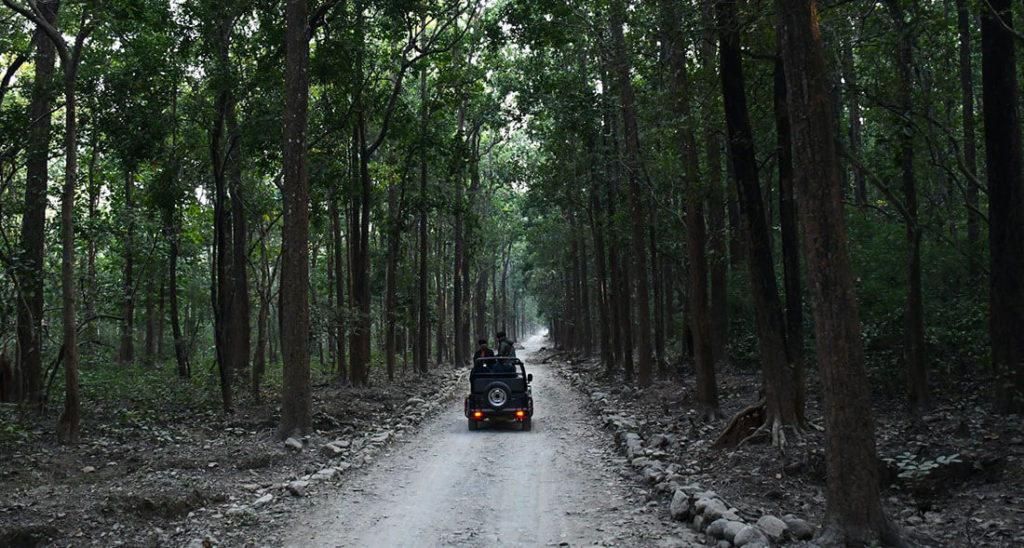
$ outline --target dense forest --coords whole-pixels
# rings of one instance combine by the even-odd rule
[[[1021,12],[1007,0],[885,0],[866,2],[691,0],[493,0],[1,0],[0,23],[0,402],[0,441],[35,435],[74,445],[90,435],[86,415],[112,379],[144,377],[215,397],[223,413],[266,397],[280,402],[279,439],[311,433],[313,381],[366,387],[467,364],[477,341],[503,331],[518,340],[544,327],[558,350],[597,362],[605,375],[642,390],[661,380],[693,393],[701,419],[720,425],[719,447],[737,447],[760,433],[781,449],[812,425],[804,410],[809,391],[823,394],[828,484],[822,543],[897,542],[899,534],[881,508],[871,395],[884,394],[912,417],[967,389],[980,390],[992,411],[1015,417],[1024,409],[1024,200],[1017,55]],[[761,371],[759,399],[735,416],[722,416],[716,372],[731,364],[749,364]],[[53,413],[47,433],[26,434],[20,423]]]

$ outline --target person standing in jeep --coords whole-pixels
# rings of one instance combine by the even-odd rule
[[[515,349],[511,341],[508,340],[504,331],[499,331],[496,335],[498,340],[497,351],[497,356],[502,357],[516,357]]]

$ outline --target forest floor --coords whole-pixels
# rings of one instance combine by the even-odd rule
[[[241,396],[233,413],[224,415],[214,404],[160,393],[124,395],[87,374],[83,442],[73,448],[57,445],[52,438],[56,409],[39,418],[24,417],[11,405],[0,409],[0,546],[279,546],[281,531],[293,528],[323,484],[345,484],[345,478],[388,454],[395,442],[417,432],[422,422],[445,412],[463,394],[466,370],[435,370],[425,380],[412,375],[362,389],[319,382],[314,389],[315,435],[292,448],[272,438],[280,409],[271,390],[260,404]],[[915,421],[897,397],[876,394],[875,417],[879,456],[884,459],[883,500],[886,511],[914,544],[940,546],[1024,546],[1024,429],[1019,418],[993,415],[984,385],[972,383],[966,374],[963,383],[938,393],[932,411]],[[549,350],[536,358],[589,396],[595,416],[612,408],[617,415],[629,417],[644,440],[658,443],[684,481],[714,491],[743,517],[793,514],[815,525],[823,520],[825,475],[822,432],[813,426],[799,436],[791,434],[784,453],[759,440],[730,451],[709,448],[731,416],[756,400],[760,376],[755,368],[732,365],[717,374],[723,418],[711,423],[698,422],[690,369],[678,370],[679,379],[663,381],[643,392],[604,378],[596,362],[576,360]],[[669,520],[670,493],[661,492],[623,459],[618,466],[650,495],[635,502],[638,510]],[[822,405],[811,373],[806,416],[812,425],[822,425]]]

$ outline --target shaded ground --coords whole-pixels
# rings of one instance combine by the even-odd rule
[[[878,456],[881,460],[884,508],[912,544],[931,546],[1024,546],[1024,430],[1019,416],[993,415],[989,386],[964,376],[962,382],[941,390],[931,411],[916,421],[896,396],[877,394],[874,407]],[[697,422],[692,368],[679,371],[675,382],[661,382],[643,393],[602,376],[597,362],[570,359],[565,369],[577,387],[602,398],[602,406],[614,406],[635,417],[642,437],[647,439],[666,434],[675,444],[664,448],[685,479],[715,491],[750,521],[764,514],[795,514],[819,526],[825,507],[825,476],[822,404],[812,371],[808,395],[807,417],[814,426],[800,436],[789,435],[789,445],[784,452],[771,447],[766,437],[733,450],[709,449],[728,419],[709,424]],[[720,401],[727,419],[757,401],[760,371],[733,365],[718,373]],[[567,361],[564,354],[548,351],[551,363]]]
[[[655,441],[685,480],[714,490],[749,520],[763,514],[796,514],[818,525],[823,509],[824,466],[821,431],[813,430],[792,442],[784,455],[759,442],[729,452],[708,449],[726,422],[700,424],[693,409],[692,373],[684,370],[678,382],[663,382],[642,393],[599,377],[596,364],[547,351],[526,366],[536,374],[538,414],[534,432],[491,430],[467,433],[460,409],[466,371],[432,373],[425,382],[412,377],[387,387],[359,389],[322,384],[315,387],[316,432],[299,452],[271,438],[279,410],[272,392],[264,405],[243,400],[234,414],[225,415],[207,403],[158,395],[141,400],[97,396],[115,390],[93,385],[80,447],[58,447],[47,434],[57,419],[52,412],[36,425],[12,420],[17,410],[7,405],[0,412],[0,546],[201,546],[204,540],[223,546],[271,546],[342,542],[323,535],[338,521],[364,541],[363,531],[406,515],[400,504],[436,505],[440,515],[451,515],[442,532],[425,513],[417,523],[422,534],[450,545],[593,543],[633,546],[684,544],[689,539],[668,514],[669,493],[661,492],[626,463],[610,432],[584,414],[580,393],[602,393],[602,405],[633,417],[646,442]],[[875,403],[880,456],[889,459],[885,493],[885,510],[919,542],[936,546],[1014,546],[1024,544],[1024,438],[1019,417],[992,416],[984,387],[964,383],[939,396],[935,411],[913,422],[895,398],[881,398]],[[493,444],[493,452],[482,460],[452,462],[481,482],[464,485],[494,501],[468,517],[457,513],[458,504],[475,498],[452,493],[466,480],[447,472],[435,483],[415,459],[426,450],[419,436],[450,439],[454,457],[465,459],[482,445]],[[755,401],[760,376],[756,370],[732,366],[718,374],[723,410],[730,415]],[[539,492],[517,490],[515,479],[489,469],[512,446]],[[494,519],[505,505],[504,488],[490,491],[485,479],[507,488],[517,497],[550,497],[504,521]],[[357,501],[379,500],[396,507],[392,513],[358,512]],[[820,425],[820,404],[812,381],[807,417]],[[607,483],[598,493],[586,488],[561,494],[560,484],[586,486],[599,477]],[[594,418],[608,409],[588,408]],[[386,477],[406,479],[383,486]],[[955,454],[954,463],[937,460]],[[438,447],[435,457],[448,455]]]

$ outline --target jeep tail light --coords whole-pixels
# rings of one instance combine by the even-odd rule
[[[481,411],[477,411],[475,412],[474,413],[474,418],[480,418],[482,417],[482,413]]]
[[[525,416],[525,412],[521,410],[520,410],[516,412],[516,416],[519,418],[523,418]]]

